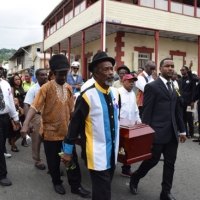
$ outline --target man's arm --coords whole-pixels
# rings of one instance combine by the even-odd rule
[[[76,103],[75,110],[72,118],[70,122],[68,132],[65,136],[64,140],[63,149],[64,153],[61,158],[61,161],[65,164],[69,163],[71,159],[71,155],[72,153],[73,147],[77,138],[80,133],[82,126],[84,120],[85,123],[85,120],[89,112],[89,106],[85,100],[84,98],[87,98],[86,95],[82,95],[85,97],[83,97],[80,95],[77,100]]]
[[[26,117],[29,109],[30,105],[26,103],[24,103],[24,108],[23,106],[24,112],[25,117]]]
[[[153,89],[152,85],[148,84],[146,84],[144,91],[143,107],[142,116],[142,122],[149,125],[151,121],[151,117],[152,115],[153,109],[155,102],[156,95],[154,93],[155,90]]]
[[[146,84],[146,81],[144,77],[143,76],[139,76],[137,77],[138,79],[136,82],[136,87],[139,89],[143,92],[144,92],[144,88]]]
[[[29,109],[24,122],[23,125],[23,126],[20,132],[22,136],[23,137],[27,136],[26,135],[29,131],[29,123],[30,121],[35,115],[37,113],[36,110],[31,107],[30,109]]]
[[[179,99],[177,99],[175,111],[176,122],[180,132],[180,142],[183,143],[185,142],[186,138],[186,133],[185,126],[184,124],[182,115],[181,111],[181,107]]]

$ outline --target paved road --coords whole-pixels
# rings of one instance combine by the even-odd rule
[[[54,199],[63,200],[79,200],[83,198],[70,193],[70,188],[67,181],[66,174],[63,178],[64,182],[63,183],[67,193],[63,196],[56,193],[54,191],[50,176],[48,175],[46,171],[40,171],[34,167],[31,157],[31,147],[26,148],[21,146],[18,140],[17,145],[20,152],[16,153],[11,151],[13,157],[7,159],[8,177],[12,181],[13,185],[9,187],[4,187],[0,186],[0,200],[56,200]],[[175,196],[177,200],[200,200],[200,145],[192,141],[192,139],[188,139],[185,144],[179,144],[178,156],[176,164],[176,168],[172,193]],[[161,188],[162,169],[163,163],[159,162],[157,166],[150,171],[145,178],[141,180],[139,184],[138,195],[134,196],[129,192],[129,178],[122,177],[120,174],[121,170],[121,164],[118,163],[114,178],[112,184],[112,200],[159,200],[159,196]],[[82,184],[86,189],[91,189],[91,183],[88,171],[84,165],[83,160],[80,158],[80,162],[82,173],[82,177],[83,179]],[[134,171],[140,163],[132,164],[132,170]],[[80,147],[77,147],[78,154],[80,155]],[[42,146],[42,156],[44,159],[44,152]],[[8,152],[10,152],[10,147],[7,143]],[[64,169],[64,165],[61,163],[61,169]]]

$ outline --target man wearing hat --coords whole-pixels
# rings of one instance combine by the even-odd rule
[[[136,77],[131,75],[132,74],[127,74],[123,77],[122,82],[123,86],[118,89],[119,93],[120,93],[121,101],[120,118],[124,118],[125,119],[130,120],[141,123],[141,120],[139,116],[139,111],[136,103],[136,99],[135,94],[133,91],[134,82],[138,80],[137,79]],[[125,165],[125,164],[121,166],[122,170],[121,175],[125,177],[129,177],[130,178],[132,174],[131,167],[131,165]]]
[[[90,87],[83,91],[77,100],[74,113],[70,122],[68,133],[65,137],[64,144],[64,154],[61,159],[66,164],[70,162],[73,147],[81,129],[81,134],[83,150],[84,150],[86,158],[85,159],[87,167],[89,170],[92,182],[92,199],[105,200],[111,200],[111,183],[117,161],[118,148],[119,142],[119,120],[120,96],[116,88],[110,87],[113,83],[113,67],[115,64],[115,60],[107,55],[105,52],[99,52],[94,55],[92,62],[89,66],[89,71],[93,73],[94,78],[96,82]]]
[[[68,127],[69,121],[74,110],[74,100],[72,88],[65,82],[69,68],[69,63],[66,57],[61,54],[57,54],[52,57],[49,61],[51,71],[55,74],[55,80],[52,80],[43,85],[38,92],[28,112],[21,131],[22,135],[25,135],[28,131],[29,128],[28,125],[30,121],[34,116],[37,113],[41,112],[42,120],[41,128],[40,133],[44,140],[44,146],[48,167],[51,176],[55,191],[60,194],[65,194],[65,190],[61,183],[63,182],[60,178],[60,158],[58,154],[61,150],[62,146],[62,142],[66,133],[68,132]],[[74,147],[73,152],[73,160],[76,166],[76,168],[72,170],[71,169],[67,171],[68,181],[71,187],[71,192],[80,196],[85,197],[91,193],[82,188],[81,183],[81,174],[79,166],[76,152]]]
[[[82,81],[82,76],[83,75],[79,74],[78,70],[79,72],[80,63],[76,61],[74,61],[73,63],[72,61],[71,67],[71,71],[72,72],[68,73],[67,78],[67,83],[72,86],[72,87],[74,91],[74,93],[75,93],[80,90],[83,80]]]
[[[130,74],[130,71],[128,67],[124,65],[121,66],[117,68],[117,73],[119,76],[119,80],[115,81],[113,85],[113,87],[118,88],[122,87],[123,86],[122,81],[123,77],[127,74]]]

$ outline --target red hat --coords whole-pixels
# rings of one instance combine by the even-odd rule
[[[138,79],[130,74],[126,74],[123,78],[122,81],[133,79],[135,81],[139,80]]]

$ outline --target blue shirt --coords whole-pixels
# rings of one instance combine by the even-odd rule
[[[82,84],[83,80],[82,81],[82,76],[81,75],[77,75],[76,78],[76,80],[74,80],[73,75],[70,73],[68,73],[66,82],[70,85],[73,86],[80,84]]]
[[[25,97],[24,103],[26,103],[30,105],[31,105],[34,99],[40,88],[40,85],[37,83],[31,87],[28,91]]]

